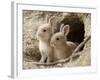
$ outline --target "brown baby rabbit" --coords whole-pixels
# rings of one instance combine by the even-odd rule
[[[54,52],[55,60],[59,60],[67,58],[70,56],[71,56],[71,55],[73,51],[76,47],[76,44],[72,43],[74,42],[66,41],[66,35],[68,35],[70,27],[69,25],[65,25],[65,27],[63,23],[60,28],[60,32],[55,33],[52,37],[50,43],[53,48],[54,48]]]
[[[41,58],[40,62],[44,63],[45,62],[52,62],[53,60],[53,47],[50,46],[50,42],[52,34],[52,25],[54,18],[54,16],[53,16],[50,18],[49,19],[47,23],[40,26],[37,31],[37,37],[39,41],[39,49],[41,54]]]

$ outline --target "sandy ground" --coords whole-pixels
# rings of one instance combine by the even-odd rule
[[[41,57],[38,47],[38,40],[36,38],[36,32],[38,28],[38,26],[46,22],[46,16],[49,14],[50,15],[54,14],[52,15],[57,16],[58,19],[56,20],[60,20],[63,19],[64,16],[68,14],[69,13],[60,13],[44,12],[34,11],[30,11],[24,10],[23,13],[23,69],[29,69],[44,68],[48,68],[63,67],[70,67],[87,66],[91,65],[91,57],[90,52],[91,54],[90,50],[91,52],[91,41],[89,40],[86,44],[83,51],[79,52],[81,53],[80,58],[79,56],[76,60],[63,64],[63,66],[56,65],[54,66],[40,66],[34,65],[34,61],[38,61],[37,62],[39,61]],[[91,31],[90,32],[91,28],[90,26],[91,22],[91,16],[90,14],[86,15],[87,14],[80,14],[82,13],[78,14],[83,20],[85,25],[85,38],[89,35]]]

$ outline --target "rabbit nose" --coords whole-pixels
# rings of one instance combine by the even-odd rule
[[[50,45],[53,46],[54,46],[53,42],[50,42]]]

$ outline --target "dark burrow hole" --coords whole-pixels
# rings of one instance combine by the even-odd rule
[[[72,41],[72,42],[80,44],[82,41],[83,43],[85,31],[84,23],[82,19],[82,17],[80,17],[76,14],[74,13],[70,13],[70,15],[66,15],[63,20],[62,19],[59,23],[58,21],[55,27],[54,26],[53,32],[55,33],[60,31],[60,28],[61,24],[68,25],[66,24],[70,25],[70,31],[68,35],[66,36],[68,41]],[[79,50],[82,51],[84,47],[84,46]]]

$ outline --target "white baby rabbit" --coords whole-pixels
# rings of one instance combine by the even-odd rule
[[[51,18],[50,17],[47,23],[40,26],[37,31],[37,37],[39,41],[39,49],[41,54],[41,58],[40,62],[44,63],[45,62],[52,62],[53,60],[53,47],[50,46],[50,42],[52,34],[52,28],[54,17],[53,15]]]
[[[71,56],[71,55],[73,51],[76,47],[76,44],[72,43],[74,42],[67,41],[66,43],[66,35],[68,35],[70,27],[69,25],[65,25],[65,27],[63,23],[60,28],[60,32],[55,33],[52,37],[50,43],[53,48],[54,48],[54,52],[55,60],[59,60],[67,58],[70,56]]]

